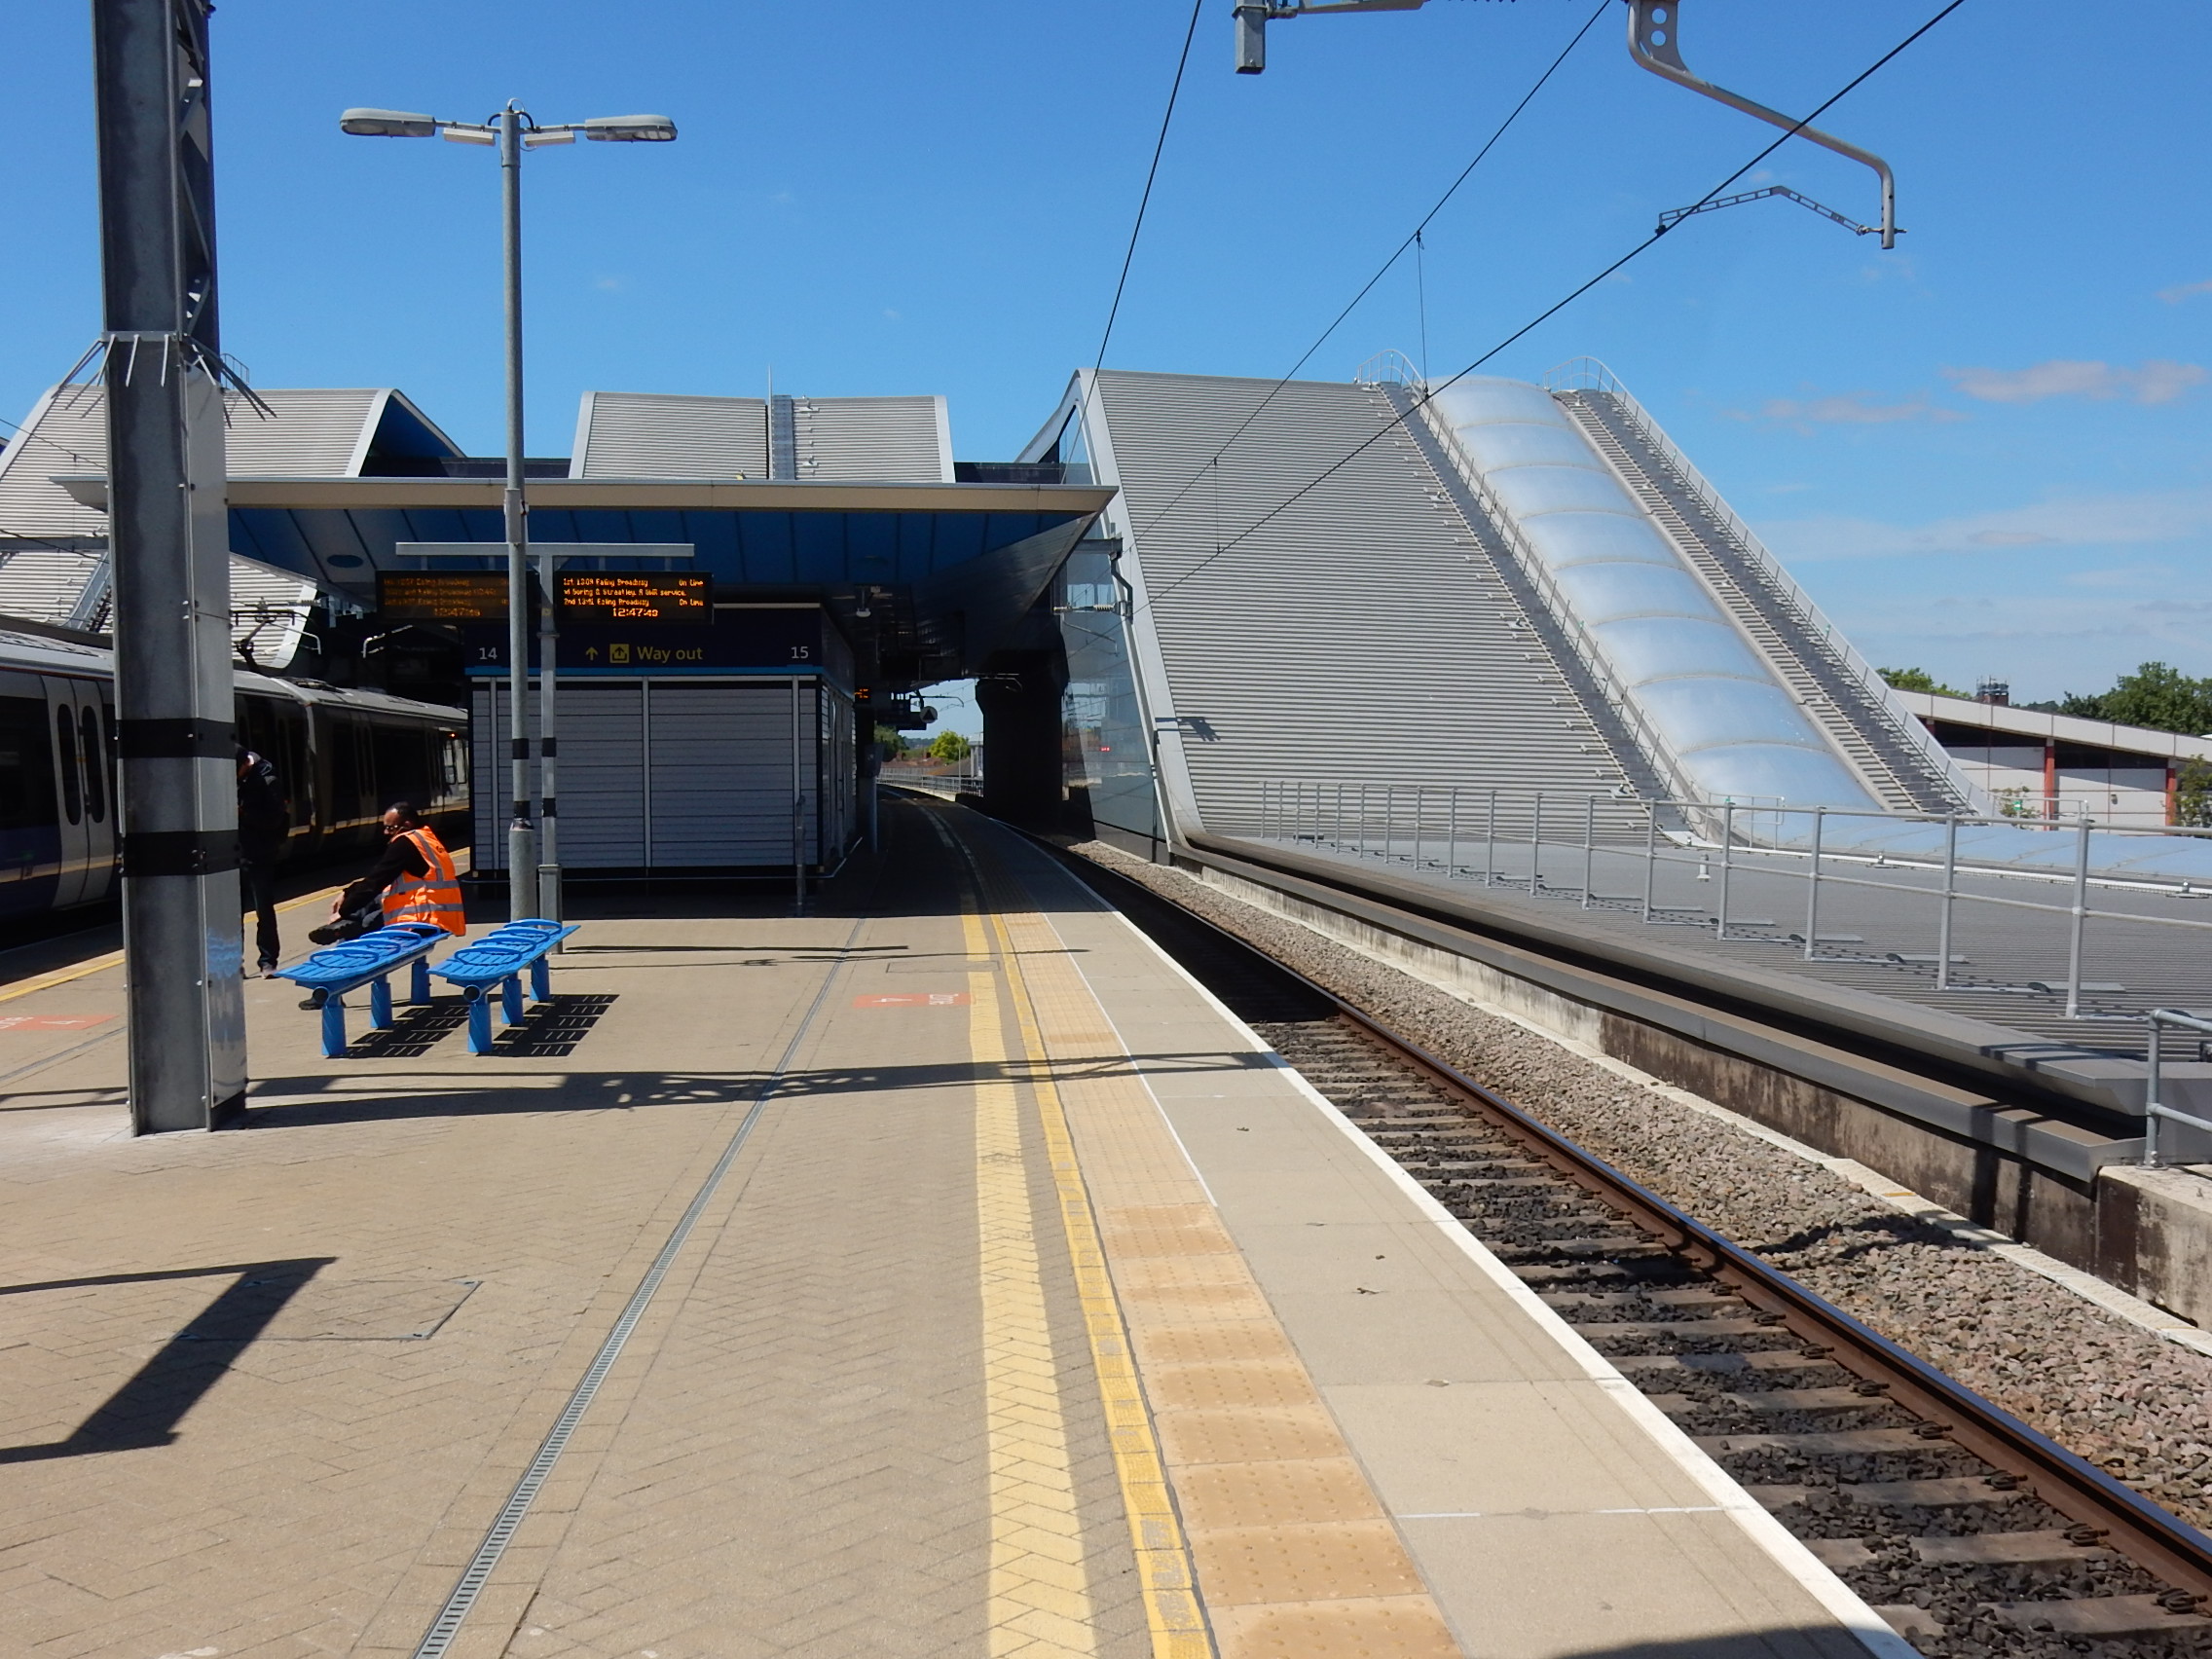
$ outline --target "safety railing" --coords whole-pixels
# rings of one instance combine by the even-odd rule
[[[1548,390],[1588,390],[1610,395],[1638,435],[1678,474],[1726,536],[1732,539],[1760,575],[1795,612],[1802,626],[1821,641],[1872,702],[1896,738],[1920,753],[1932,769],[1953,786],[1961,799],[1972,803],[1984,795],[1950,756],[1929,737],[1924,726],[1897,701],[1887,682],[1828,618],[1683,452],[1677,447],[1609,367],[1594,357],[1572,358],[1547,374],[1542,383]]]
[[[920,790],[949,797],[968,793],[977,793],[981,790],[983,781],[980,773],[970,771],[937,774],[912,774],[887,769],[878,775],[880,783]]]
[[[2169,1026],[2212,1036],[2212,1020],[2182,1011],[2157,1008],[2148,1014],[2149,1033],[2147,1050],[2146,1115],[2143,1162],[2148,1166],[2157,1166],[2161,1161],[2159,1126],[2161,1121],[2175,1122],[2212,1134],[2212,1122],[2168,1106],[2163,1101],[2163,1029]]]
[[[2123,987],[2087,977],[2091,926],[2212,932],[2212,919],[2172,914],[2169,903],[2212,897],[2189,880],[2159,881],[2094,865],[2092,835],[2212,838],[2204,830],[2118,830],[2088,821],[2045,827],[1997,816],[1883,813],[1758,800],[1645,800],[1616,795],[1325,780],[1264,783],[1257,821],[1262,838],[1357,859],[1407,865],[1415,873],[1634,913],[1643,924],[1707,927],[1719,941],[1790,945],[1804,958],[1931,967],[1936,991],[2031,994],[2061,1003],[2065,1019],[2143,1020],[2145,1014],[2111,1009]],[[2053,929],[2023,948],[2049,962],[2037,977],[1997,983],[1961,977],[1960,920],[1971,906],[2051,918]],[[1902,915],[1876,914],[1876,924],[1895,930],[1887,947],[1853,952],[1836,947],[1866,944],[1863,936],[1821,931],[1843,897],[1861,891],[1915,901]],[[2053,857],[2029,864],[1980,858],[1961,832],[1991,826],[2052,842]],[[1757,882],[1762,905],[1773,903],[1776,880],[1801,883],[1801,918],[1788,927],[1744,914],[1741,884]],[[1687,905],[1672,872],[1693,867],[1701,902]],[[2092,902],[2101,893],[2126,894],[2138,907]],[[2062,889],[2064,899],[2030,897],[2037,883]],[[2010,939],[2001,953],[2018,960],[2023,946]],[[1918,949],[1932,923],[1935,950]],[[2199,1017],[2167,1010],[2168,1022]]]
[[[1589,680],[1665,786],[1680,791],[1684,781],[1675,762],[1674,752],[1647,719],[1639,700],[1629,694],[1604,653],[1599,650],[1578,614],[1560,590],[1551,568],[1527,539],[1513,516],[1505,511],[1431,404],[1421,410],[1455,474],[1505,546],[1509,557],[1524,573]]]

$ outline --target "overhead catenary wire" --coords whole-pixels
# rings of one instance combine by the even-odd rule
[[[1191,477],[1136,533],[1140,536],[1158,526],[1240,437],[1411,248],[1420,251],[1425,231],[1539,93],[1606,11],[1612,0],[1600,0],[1596,8],[1489,136],[1475,154],[1406,237],[1267,392],[1260,402],[1220,446],[1208,462]],[[1422,372],[1426,373],[1424,339]]]
[[[1419,395],[1361,442],[1299,487],[1174,580],[1150,593],[1138,609],[1155,607],[1160,599],[1188,582],[1373,446],[1442,392],[1474,372],[1655,245],[1673,227],[1664,225],[1650,233],[1615,260],[1501,339],[1443,383],[1423,386]],[[1692,208],[1714,201],[1790,139],[1963,6],[1967,0],[1951,0],[1880,57],[1702,196]]]
[[[1171,84],[1116,285],[1094,359],[1093,376],[1101,366],[1116,324],[1176,108],[1197,29],[1205,0],[1194,0],[1175,72]]]

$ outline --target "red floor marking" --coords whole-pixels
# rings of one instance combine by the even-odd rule
[[[116,1016],[106,1015],[14,1015],[0,1017],[0,1031],[59,1031],[87,1029],[110,1022]]]
[[[970,993],[923,992],[861,996],[854,999],[854,1007],[900,1007],[922,1006],[940,1007],[968,1006],[971,1002]]]

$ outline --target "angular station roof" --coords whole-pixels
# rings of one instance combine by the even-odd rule
[[[695,554],[681,567],[710,573],[719,589],[818,600],[845,617],[849,632],[873,644],[865,668],[885,687],[969,674],[1016,627],[1113,493],[1087,485],[957,482],[943,398],[740,398],[586,392],[566,477],[534,461],[529,487],[533,542],[689,544]],[[379,571],[424,567],[403,545],[483,543],[488,561],[504,559],[499,463],[468,456],[395,388],[263,390],[268,416],[233,396],[227,439],[234,579],[248,588],[255,569],[347,604],[374,607]],[[91,627],[105,547],[105,410],[98,386],[69,386],[49,392],[0,460],[0,611]]]

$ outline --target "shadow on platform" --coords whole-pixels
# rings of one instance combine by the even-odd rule
[[[399,1076],[352,1073],[271,1078],[257,1082],[249,1098],[248,1126],[265,1129],[427,1117],[499,1116],[698,1105],[744,1105],[771,1087],[778,1100],[793,1101],[908,1090],[970,1089],[988,1083],[1066,1085],[1103,1079],[1272,1070],[1273,1057],[1266,1053],[1203,1051],[1072,1058],[1055,1061],[944,1062],[864,1068],[828,1068],[788,1072],[779,1080],[766,1072],[692,1073],[613,1072],[570,1074],[559,1088],[509,1088],[510,1076],[489,1075],[480,1089],[452,1087],[454,1073],[441,1073],[435,1091],[410,1093]],[[388,1095],[356,1092],[360,1084],[385,1081],[397,1086]],[[525,1055],[534,1051],[519,1046],[498,1052]],[[326,1099],[302,1101],[298,1095],[327,1095]]]
[[[0,1447],[0,1465],[161,1447],[174,1442],[178,1423],[302,1288],[336,1258],[320,1257],[108,1275],[0,1286],[0,1296],[227,1275],[234,1281],[159,1349],[63,1440],[26,1446]]]

